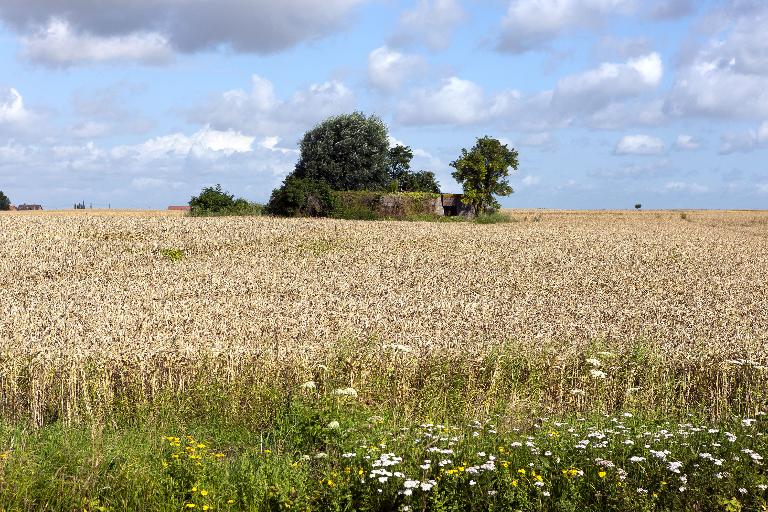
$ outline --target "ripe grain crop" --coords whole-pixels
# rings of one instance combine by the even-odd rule
[[[417,415],[420,407],[451,407],[455,402],[475,413],[495,409],[550,412],[652,408],[662,413],[704,409],[710,417],[752,413],[766,403],[768,355],[768,214],[761,212],[688,212],[685,221],[678,212],[507,211],[516,222],[501,224],[342,221],[325,219],[195,218],[140,212],[51,212],[0,214],[0,412],[6,417],[29,418],[38,425],[55,418],[105,417],[116,404],[143,404],[167,394],[185,394],[209,385],[232,394],[231,407],[251,407],[239,392],[263,385],[287,390],[309,381],[318,383],[317,393],[351,387],[364,402],[399,404],[407,414]]]

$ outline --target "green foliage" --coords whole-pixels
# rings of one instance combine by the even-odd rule
[[[175,262],[181,261],[184,256],[183,250],[176,248],[165,248],[160,251],[160,253],[163,257]]]
[[[401,178],[400,190],[404,192],[417,192],[440,193],[439,183],[436,181],[434,173],[430,171],[422,171],[424,170],[413,173],[408,173]]]
[[[0,211],[6,211],[10,209],[10,205],[11,205],[9,198],[0,190]]]
[[[498,421],[461,420],[436,423],[430,420],[400,423],[388,410],[374,411],[348,397],[335,395],[330,389],[303,389],[297,385],[288,401],[271,410],[262,426],[253,427],[250,414],[220,423],[213,414],[199,418],[188,417],[181,411],[159,409],[93,429],[88,424],[50,425],[37,430],[0,422],[0,501],[4,510],[272,510],[560,511],[617,512],[728,510],[765,510],[768,505],[768,479],[762,462],[768,447],[766,416],[709,424],[691,419],[662,421],[625,414],[605,417],[599,414],[568,418],[493,418]]]
[[[332,190],[385,190],[390,180],[388,171],[389,157],[387,126],[375,115],[365,116],[361,111],[329,118],[313,128],[305,134],[300,144],[301,155],[292,176],[298,178],[326,182]]]
[[[507,215],[496,211],[492,211],[494,212],[482,213],[475,218],[474,222],[478,224],[488,224],[507,223],[511,222],[511,218]]]
[[[456,169],[451,175],[463,186],[464,194],[462,201],[466,204],[471,205],[476,216],[485,211],[498,209],[500,205],[494,196],[507,196],[514,192],[507,180],[510,168],[516,170],[518,166],[518,152],[514,149],[510,149],[496,139],[486,136],[478,139],[475,145],[470,151],[462,149],[461,157],[450,164]]]
[[[389,176],[391,181],[389,188],[390,192],[424,192],[439,193],[440,189],[433,172],[429,171],[424,171],[412,172],[410,169],[410,162],[413,157],[413,153],[410,147],[406,146],[398,145],[389,149]]]
[[[191,208],[190,215],[195,216],[240,216],[261,215],[263,208],[260,204],[250,202],[242,198],[235,199],[233,195],[222,189],[221,185],[218,184],[214,187],[205,187],[198,196],[191,197],[189,204]]]
[[[435,216],[432,209],[432,202],[440,196],[430,192],[413,192],[389,193],[370,191],[345,191],[333,193],[336,200],[335,208],[331,214],[333,218],[361,220],[372,220],[392,218],[401,219],[416,215]]]
[[[394,180],[401,182],[404,176],[410,174],[410,162],[413,157],[413,152],[409,146],[397,145],[389,149],[388,154],[388,171],[390,180]]]
[[[294,176],[288,176],[281,187],[273,191],[269,202],[266,207],[266,212],[273,215],[293,217],[300,216],[320,217],[330,215],[335,207],[335,199],[331,188],[325,181],[299,178]]]

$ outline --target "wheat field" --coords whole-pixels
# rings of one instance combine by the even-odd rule
[[[413,412],[425,401],[460,396],[469,411],[569,412],[653,407],[661,412],[699,410],[713,417],[756,410],[766,404],[768,374],[768,212],[600,212],[509,210],[512,222],[500,224],[341,221],[328,219],[190,218],[175,213],[106,211],[13,213],[0,215],[0,408],[5,417],[28,418],[37,425],[52,419],[104,418],[117,401],[148,402],[165,393],[178,394],[210,384],[235,391],[262,384],[288,389],[311,379],[325,390],[352,388],[365,403],[401,403]]]

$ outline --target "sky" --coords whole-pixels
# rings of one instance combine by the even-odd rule
[[[757,0],[265,0],[0,0],[0,187],[14,203],[40,203],[47,209],[68,208],[81,200],[94,207],[157,208],[186,203],[204,187],[219,183],[235,195],[263,203],[294,167],[301,135],[328,116],[355,111],[378,115],[387,124],[392,143],[404,143],[414,150],[413,170],[433,170],[444,192],[460,192],[449,164],[484,135],[495,137],[519,151],[519,169],[508,179],[516,192],[500,202],[510,208],[613,209],[618,208],[704,208],[763,209],[768,208],[768,1]]]

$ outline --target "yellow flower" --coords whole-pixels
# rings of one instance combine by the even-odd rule
[[[335,485],[333,481],[329,479],[327,482],[327,485],[330,487],[334,487]]]
[[[358,475],[362,476],[364,473],[364,471],[361,467],[358,471]]]
[[[220,452],[213,455],[217,458],[221,458],[225,457],[225,454]]]
[[[206,511],[208,510],[212,510],[210,509],[213,508],[208,505],[203,505],[202,510]]]
[[[604,471],[599,471],[598,474],[599,478],[605,478],[605,477],[607,473]]]
[[[268,455],[272,453],[271,450],[267,449],[265,451],[264,449],[264,454]]]
[[[522,475],[525,475],[526,474],[526,470],[522,468],[517,471],[517,472]]]
[[[513,487],[517,487],[518,485],[518,481],[517,479],[513,479],[512,481],[512,485]]]
[[[185,507],[191,509],[196,507],[196,504],[192,503],[188,503],[184,506],[187,506]]]
[[[197,492],[197,486],[193,486],[191,490],[191,492]]]
[[[205,444],[199,443],[201,444],[197,444],[197,448],[203,449],[207,446]]]
[[[462,472],[465,471],[465,467],[463,466],[459,466],[458,469],[458,471]]]
[[[541,475],[535,475],[535,479],[540,482],[543,482],[543,479]]]
[[[208,495],[208,491],[206,490],[201,490],[200,492],[201,496],[206,496]]]
[[[227,504],[232,504],[236,501],[233,499],[229,499],[228,501],[227,499]]]

